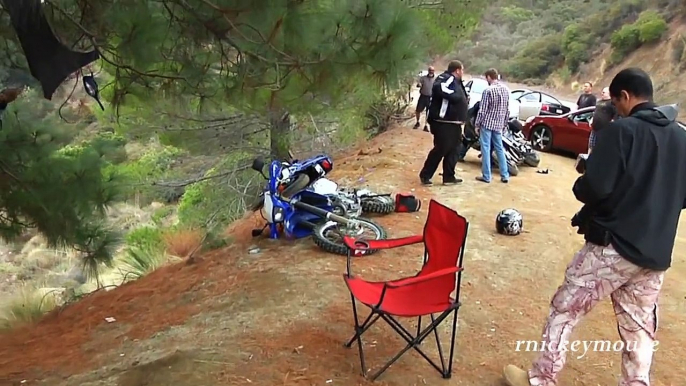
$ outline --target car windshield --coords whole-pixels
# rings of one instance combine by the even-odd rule
[[[473,93],[481,94],[488,86],[488,84],[486,80],[480,79],[473,79],[471,87],[470,92]]]

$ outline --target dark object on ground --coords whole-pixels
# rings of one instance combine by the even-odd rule
[[[522,232],[523,226],[523,218],[520,212],[513,208],[509,208],[503,210],[497,215],[495,223],[496,229],[499,234],[507,235],[512,236],[518,235]]]
[[[405,194],[397,193],[395,199],[395,211],[404,213],[411,212],[418,212],[421,208],[421,200],[416,198],[413,194]]]
[[[62,82],[67,79],[69,75],[99,58],[99,53],[95,50],[88,52],[77,52],[71,50],[61,43],[54,33],[42,9],[41,0],[0,0],[0,5],[9,13],[11,22],[23,49],[31,73],[41,84],[44,97],[49,100]]]

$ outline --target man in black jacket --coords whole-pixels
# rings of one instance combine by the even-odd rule
[[[586,172],[574,184],[573,191],[577,199],[585,204],[586,214],[574,216],[572,225],[581,227],[586,243],[567,268],[564,282],[551,300],[551,309],[544,332],[542,352],[528,372],[511,365],[504,368],[504,376],[509,386],[556,385],[558,374],[564,364],[573,327],[603,298],[611,297],[623,346],[621,379],[619,385],[648,385],[657,329],[657,303],[665,272],[669,268],[680,214],[686,203],[686,149],[686,131],[676,123],[677,109],[673,106],[657,107],[653,102],[653,87],[649,76],[639,68],[629,68],[617,73],[610,86],[611,99],[621,117],[598,133],[597,144],[587,161]]]
[[[432,91],[432,98],[427,119],[434,137],[434,147],[429,153],[419,176],[423,185],[432,185],[431,179],[437,170],[439,163],[443,162],[443,184],[456,184],[463,181],[455,177],[455,168],[457,161],[458,146],[462,135],[462,126],[467,119],[468,97],[462,79],[464,67],[461,62],[456,60],[450,62],[447,70],[436,78]]]
[[[586,107],[595,106],[597,101],[596,97],[593,93],[593,85],[590,81],[583,84],[583,93],[579,97],[577,101],[577,109],[581,109]]]

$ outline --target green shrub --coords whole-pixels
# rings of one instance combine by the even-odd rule
[[[580,65],[588,59],[588,53],[590,49],[589,44],[589,31],[585,31],[579,24],[573,24],[566,27],[562,35],[561,44],[562,53],[565,57],[565,61],[570,70],[574,72],[578,69]]]
[[[151,220],[158,226],[163,226],[166,220],[175,213],[176,208],[173,206],[165,206],[155,210],[151,216]]]
[[[516,6],[506,6],[499,9],[500,18],[504,23],[509,25],[515,27],[520,24],[526,22],[535,18],[535,13],[531,10]]]
[[[126,237],[126,243],[129,247],[156,250],[163,250],[164,246],[161,230],[157,228],[148,226],[142,226],[144,227],[137,228],[129,232]]]
[[[562,62],[563,57],[561,47],[561,34],[549,36],[531,41],[528,45],[513,58],[507,62],[505,66],[507,74],[511,77],[515,79],[545,78],[549,74]]]
[[[660,14],[653,10],[649,10],[641,13],[635,25],[638,30],[639,39],[641,43],[649,43],[654,42],[660,39],[668,29],[668,24]]]
[[[680,63],[686,47],[686,42],[685,38],[680,34],[675,40],[672,47],[672,61],[674,65],[679,65]]]
[[[611,39],[611,46],[614,52],[615,52],[622,56],[639,47],[641,43],[640,36],[640,32],[636,25],[632,24],[630,25],[626,25],[621,28],[612,34]]]
[[[154,271],[159,268],[167,262],[167,259],[163,251],[148,247],[129,247],[121,257],[121,272],[125,280],[135,280],[144,276]]]
[[[590,48],[588,44],[584,42],[581,41],[577,42],[571,42],[566,48],[565,57],[565,61],[570,71],[576,72],[581,64],[585,62],[589,59],[589,54]]]

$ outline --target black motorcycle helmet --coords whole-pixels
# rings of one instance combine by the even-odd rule
[[[497,232],[500,234],[512,236],[520,234],[523,228],[523,218],[521,214],[517,210],[512,208],[508,208],[503,210],[497,215],[495,223]]]
[[[523,126],[519,120],[515,119],[512,119],[508,121],[508,129],[513,133],[517,133],[522,131],[523,127]]]

